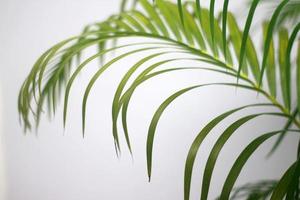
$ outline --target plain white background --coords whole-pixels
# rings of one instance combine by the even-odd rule
[[[122,140],[123,153],[120,159],[116,158],[111,133],[111,103],[115,89],[126,69],[137,60],[137,56],[132,56],[118,63],[99,80],[94,88],[88,103],[88,119],[85,139],[82,140],[80,118],[82,94],[90,75],[97,67],[96,61],[76,82],[72,91],[68,123],[65,132],[62,126],[61,107],[55,119],[48,121],[45,115],[38,132],[38,137],[34,132],[24,135],[18,120],[17,103],[18,90],[34,62],[41,53],[57,42],[80,32],[85,25],[102,20],[119,10],[119,0],[106,1],[102,0],[51,0],[0,0],[0,127],[2,143],[0,150],[0,199],[7,200],[115,200],[156,200],[183,199],[183,172],[185,160],[189,147],[196,135],[207,122],[219,114],[237,106],[265,101],[254,93],[232,88],[212,87],[193,91],[177,99],[166,111],[158,125],[154,148],[154,157],[152,182],[148,184],[146,169],[146,152],[145,147],[147,130],[154,111],[163,100],[175,91],[186,86],[206,82],[231,81],[219,75],[205,72],[178,72],[162,76],[144,84],[133,97],[129,110],[129,128],[132,139],[134,154],[133,160],[125,147],[124,137]],[[284,120],[264,117],[252,121],[241,128],[227,144],[222,152],[213,177],[210,199],[216,197],[222,188],[222,184],[232,163],[242,149],[254,138],[267,131],[280,129],[284,124]],[[275,156],[265,162],[265,156],[274,139],[263,145],[249,161],[238,180],[238,184],[257,180],[278,178],[294,159],[297,142],[292,135]],[[198,199],[201,183],[201,177],[206,159],[214,141],[229,122],[233,122],[238,117],[254,111],[248,110],[231,117],[214,130],[199,152],[196,163],[193,179],[191,199]],[[237,4],[231,7],[241,16],[245,15]]]

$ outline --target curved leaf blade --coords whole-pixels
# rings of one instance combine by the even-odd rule
[[[300,21],[294,29],[292,33],[288,42],[285,60],[286,66],[286,84],[287,98],[288,102],[287,107],[289,111],[291,107],[291,53],[294,42],[300,29]]]
[[[280,77],[281,85],[280,83],[283,98],[284,104],[287,107],[289,107],[290,103],[289,101],[287,88],[288,88],[287,80],[287,76],[286,61],[286,53],[288,44],[288,40],[289,38],[287,29],[281,28],[279,31],[279,39],[278,58],[280,70]]]
[[[298,42],[298,47],[297,62],[297,70],[296,74],[297,73],[296,77],[297,89],[297,98],[298,110],[300,110],[300,39]],[[299,115],[300,117],[300,112]]]
[[[272,106],[269,104],[251,104],[253,105],[249,105],[237,108],[229,111],[217,117],[207,124],[196,137],[191,146],[186,160],[185,169],[185,176],[184,180],[185,184],[184,191],[185,200],[189,200],[190,193],[190,189],[192,174],[195,159],[197,155],[197,153],[201,145],[204,140],[214,127],[215,127],[222,121],[226,118],[235,113],[239,111],[250,107],[263,106]]]
[[[238,79],[240,75],[240,74],[243,64],[246,48],[246,46],[248,38],[251,25],[254,15],[255,11],[260,0],[253,0],[248,14],[243,33],[242,39],[242,43],[240,48],[241,50],[239,60],[238,75]]]
[[[291,165],[281,178],[274,190],[272,195],[270,199],[270,200],[274,200],[283,199],[286,194],[289,184],[291,181],[296,168],[297,162],[296,162],[292,165]]]
[[[271,36],[268,53],[267,57],[265,62],[266,62],[265,66],[266,70],[266,74],[269,88],[270,92],[273,97],[276,97],[277,92],[276,81],[276,72],[275,55],[274,44],[272,36]],[[266,40],[268,27],[270,25],[266,22],[263,24],[264,40]],[[262,70],[264,69],[264,65],[262,65]]]
[[[226,61],[227,59],[227,14],[228,12],[229,0],[224,0],[223,6],[222,17],[222,28],[223,44],[223,53]]]
[[[276,132],[271,132],[263,135],[257,138],[250,143],[242,152],[236,160],[229,173],[224,183],[221,195],[221,199],[229,199],[232,189],[240,173],[247,161],[257,148],[267,140],[277,134],[281,133],[283,131],[274,131]],[[278,198],[276,199],[280,199],[282,198]]]
[[[274,12],[271,18],[271,20],[268,26],[267,33],[266,31],[264,50],[263,56],[262,67],[259,80],[259,87],[262,83],[263,77],[264,72],[267,62],[269,54],[270,46],[271,48],[272,37],[276,23],[281,11],[284,7],[289,1],[290,0],[285,0],[281,2]]]
[[[280,116],[286,116],[279,113],[262,113],[258,114],[255,114],[246,116],[236,121],[227,128],[218,139],[212,149],[206,164],[202,181],[201,199],[203,200],[207,199],[210,185],[211,179],[216,162],[221,151],[226,143],[231,137],[235,132],[236,130],[249,121],[255,118],[263,115]],[[224,196],[221,195],[221,199],[225,199],[226,195]]]

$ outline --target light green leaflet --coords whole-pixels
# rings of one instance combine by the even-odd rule
[[[83,45],[78,45],[76,49],[72,49],[72,51],[66,53],[62,62],[57,65],[54,71],[54,72],[47,82],[42,91],[39,91],[43,94],[40,94],[40,98],[37,102],[37,110],[36,115],[37,121],[38,122],[39,122],[41,111],[42,113],[42,107],[45,95],[50,93],[52,89],[53,107],[54,112],[55,110],[55,106],[56,102],[55,95],[55,87],[56,83],[60,78],[62,74],[63,76],[66,69],[66,66],[70,66],[66,64],[68,64],[73,56],[78,54],[78,51],[82,50],[82,49],[97,43],[98,42],[102,40],[88,40],[87,42],[83,42]],[[41,68],[39,80],[38,79],[39,84],[39,88],[41,88],[42,82],[41,74],[44,74],[46,67],[46,65],[41,65]],[[69,41],[73,40],[75,38],[71,38]],[[48,63],[51,60],[47,60]],[[52,57],[55,55],[51,55]],[[102,38],[105,39],[105,38],[106,37]],[[37,124],[38,127],[38,123],[37,123]]]
[[[148,13],[150,18],[153,19],[153,20],[163,34],[164,36],[169,37],[169,34],[163,22],[155,10],[156,9],[152,7],[154,6],[151,6],[147,0],[141,0],[139,1],[143,7],[147,12]]]
[[[237,23],[233,15],[229,11],[228,16],[228,25],[230,33],[230,40],[232,44],[237,58],[240,57],[240,48],[242,41],[242,36],[241,32],[238,27]],[[246,74],[247,76],[247,64],[246,60],[243,60],[242,72]]]
[[[255,47],[251,38],[252,37],[248,37],[248,39],[246,45],[246,52],[247,60],[249,64],[251,71],[254,77],[256,82],[258,82],[259,79],[260,69],[259,63]]]
[[[199,46],[202,50],[206,50],[206,46],[204,41],[203,36],[199,27],[196,23],[195,17],[191,15],[187,10],[187,5],[188,5],[187,3],[185,7],[183,7],[184,17],[185,22],[187,25],[185,27],[185,34],[189,34],[193,35],[194,39],[195,39]]]
[[[222,53],[223,51],[223,41],[222,30],[216,18],[214,18],[214,40],[215,48],[217,48],[218,52]],[[227,62],[231,64],[232,64],[232,60],[231,56],[230,51],[227,46],[226,50],[227,52]]]
[[[276,97],[277,92],[276,89],[276,71],[275,56],[274,43],[272,37],[273,36],[271,36],[268,52],[269,53],[265,56],[267,57],[265,63],[265,64],[262,65],[262,70],[264,69],[264,65],[266,66],[266,74],[269,88],[270,92],[273,97]],[[266,40],[266,36],[269,24],[266,22],[263,24],[264,40]]]
[[[227,51],[228,53],[227,48],[228,48],[227,45],[227,17],[229,2],[229,0],[224,0],[222,15],[222,31],[223,47],[223,52],[226,62],[227,60]]]
[[[212,35],[210,29],[210,24],[208,23],[204,23],[211,20],[209,11],[206,9],[202,9],[200,8],[200,4],[196,5],[190,2],[185,5],[191,5],[196,11],[196,15],[198,16],[195,16],[194,20],[198,20],[201,25],[201,29],[208,45],[213,53],[214,51],[214,57],[218,57],[219,50],[220,52],[224,52],[226,49],[226,55],[223,56],[228,64],[232,65],[232,58],[231,53],[228,47],[228,45],[224,46],[223,41],[223,32],[219,25],[219,24],[216,18],[215,17],[213,21],[214,23],[214,46],[211,39]],[[206,50],[206,48],[202,48],[200,49]]]
[[[206,23],[210,20],[209,15],[209,11],[206,9],[201,9],[199,13],[200,13],[201,19],[200,23],[202,27],[203,34],[205,35],[206,41],[208,44],[211,50],[214,54],[214,56],[218,56],[218,52],[217,52],[215,47],[214,46],[212,41],[212,37],[210,29],[210,27],[209,23]]]
[[[169,27],[172,31],[172,34],[173,32],[175,36],[177,40],[177,41],[182,42],[182,37],[180,32],[178,28],[178,21],[176,19],[176,15],[172,15],[172,13],[170,9],[165,2],[166,1],[160,0],[156,0],[157,7],[158,7],[166,21]],[[174,19],[175,17],[175,20],[172,19]]]
[[[137,19],[140,23],[145,25],[150,32],[154,34],[158,34],[158,32],[156,28],[148,17],[147,17],[142,13],[140,11],[134,10],[130,12],[131,15]]]
[[[41,94],[42,81],[43,75],[45,71],[47,65],[51,59],[55,56],[59,49],[60,49],[68,43],[77,39],[93,34],[97,34],[97,32],[92,32],[90,33],[86,33],[85,35],[73,37],[62,42],[56,45],[49,50],[39,59],[35,65],[34,70],[35,70],[33,74],[34,76],[37,75],[37,74],[39,70],[38,84],[39,90]],[[80,42],[78,46],[77,44],[75,49],[71,49],[70,54],[67,53],[61,65],[59,65],[60,68],[64,68],[65,64],[67,64],[73,56],[78,54],[78,52],[87,47],[97,43],[100,40],[95,40],[89,40],[85,41],[81,44]],[[116,36],[112,36],[110,37],[114,37]],[[35,83],[35,81],[32,82]],[[100,31],[99,34],[101,33]]]
[[[182,7],[182,11],[184,16],[183,20],[186,21],[185,25],[180,26],[178,23],[179,22],[175,23],[177,30],[179,27],[181,31],[187,42],[190,46],[194,46],[194,41],[192,36],[192,32],[189,30],[188,29],[190,25],[190,24],[188,23],[192,21],[187,21],[184,7]],[[171,21],[172,21],[176,20],[177,22],[179,19],[177,20],[178,12],[178,8],[173,4],[171,2],[165,1],[166,6],[169,8],[173,17]]]
[[[207,9],[201,9],[200,13],[201,15],[201,21],[200,21],[202,28],[202,30],[204,34],[207,39],[206,40],[208,43],[212,52],[214,57],[219,57],[219,53],[218,48],[222,50],[223,49],[222,34],[221,29],[219,25],[217,20],[214,17],[212,20],[211,16],[211,12]],[[214,24],[213,29],[211,32],[211,23],[215,23]],[[210,23],[206,23],[209,21]],[[214,36],[214,38],[211,37]],[[213,31],[213,35],[212,33]]]
[[[73,56],[79,54],[77,53],[83,49],[98,43],[105,40],[114,38],[119,37],[119,38],[123,36],[120,35],[118,36],[104,36],[100,39],[92,40],[88,40],[88,41],[83,43],[83,45],[79,45],[68,54],[66,54],[66,55],[62,63],[63,64],[58,65],[58,68],[56,69],[54,74],[49,80],[45,86],[42,93],[46,94],[52,85],[56,83],[56,81],[59,77],[58,75],[62,73],[60,72],[65,72],[62,70],[65,70],[65,65],[70,61]],[[43,100],[43,95],[39,95],[41,96],[41,99],[39,103],[37,104],[41,105]],[[39,116],[40,112],[38,112],[37,113],[37,118],[39,118]],[[42,65],[43,69],[42,68],[43,72],[45,70],[44,65]],[[38,106],[39,110],[40,111],[40,106]],[[41,81],[41,78],[39,78],[39,81]],[[71,39],[74,40],[74,38]],[[69,42],[71,40],[70,38]],[[38,86],[41,87],[41,86],[42,85]],[[47,62],[49,62],[48,60]],[[28,86],[29,88],[29,85]]]
[[[109,18],[106,22],[107,27],[106,25],[107,30],[108,30],[114,31],[113,25],[114,25],[119,28],[118,29],[123,31],[134,32],[134,31],[133,27],[129,26],[128,24],[124,22],[124,20],[118,16],[113,16]]]
[[[215,0],[210,0],[209,18],[210,26],[210,30],[212,41],[212,45],[214,49],[213,51],[215,54],[216,57],[216,52],[215,47],[216,49],[215,42],[215,19],[214,15],[215,5]]]
[[[280,29],[279,32],[279,45],[278,52],[280,71],[281,89],[285,106],[288,108],[290,107],[290,100],[288,97],[288,92],[287,87],[288,89],[288,83],[287,77],[288,77],[287,73],[286,64],[286,54],[288,43],[288,39],[289,39],[288,35],[288,31],[285,29]]]
[[[58,51],[59,50],[65,45],[71,41],[75,39],[73,38],[69,38],[71,39],[68,39],[56,45],[52,48],[47,56],[42,63],[38,63],[38,64],[40,68],[39,76],[38,81],[39,88],[39,92],[41,95],[42,80],[44,72],[47,66],[47,65],[51,59],[55,56]]]
[[[123,13],[120,15],[122,19],[123,17],[125,21],[126,21],[133,26],[136,30],[136,31],[140,32],[144,33],[142,32],[146,32],[146,31],[142,25],[140,25],[140,23],[133,17],[129,14],[125,13]]]

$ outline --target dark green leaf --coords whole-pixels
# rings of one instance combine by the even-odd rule
[[[193,168],[195,159],[198,151],[201,145],[204,140],[214,127],[216,127],[219,123],[232,114],[246,108],[260,106],[270,106],[270,104],[252,104],[254,105],[249,105],[234,109],[227,112],[219,116],[214,119],[202,129],[193,142],[191,146],[186,160],[185,169],[185,177],[184,192],[185,200],[189,200],[190,190],[191,181]]]
[[[159,53],[153,54],[144,58],[138,62],[128,70],[128,71],[124,76],[119,84],[114,96],[112,108],[113,135],[115,136],[118,135],[117,124],[118,115],[121,108],[119,102],[119,100],[124,89],[126,85],[126,84],[134,72],[146,62],[154,58],[160,56],[170,52],[161,52],[163,53]],[[131,147],[128,135],[124,135],[126,136],[127,145],[131,153]]]
[[[288,119],[286,124],[283,129],[282,133],[280,134],[278,138],[274,144],[272,148],[268,154],[267,157],[270,157],[275,151],[279,146],[280,144],[283,140],[286,135],[286,134],[288,130],[292,125],[298,113],[298,109],[296,109],[293,113],[291,117]]]
[[[294,42],[298,33],[300,29],[300,21],[294,29],[292,33],[288,42],[285,60],[286,68],[286,84],[287,98],[288,102],[287,107],[289,111],[291,107],[291,53]]]
[[[294,163],[294,164],[289,167],[289,168],[284,174],[281,178],[274,190],[270,200],[276,200],[283,199],[286,194],[289,184],[291,181],[297,165],[297,162]]]
[[[268,133],[261,136],[257,138],[248,145],[239,156],[232,167],[224,183],[221,195],[221,199],[229,199],[231,191],[243,167],[249,158],[258,147],[262,144],[268,139],[277,134],[281,133],[283,131],[277,131],[269,133]],[[281,198],[276,198],[279,199],[283,199]]]
[[[297,73],[296,77],[297,93],[298,110],[300,110],[300,40],[298,40],[298,46],[297,61],[297,70],[296,74]]]
[[[113,59],[107,63],[101,68],[96,72],[90,81],[85,91],[82,106],[82,124],[83,136],[84,134],[85,129],[86,109],[86,105],[89,94],[93,86],[102,73],[109,67],[116,62],[126,57],[135,53],[136,53],[149,50],[158,49],[154,47],[147,47],[149,48],[144,48],[131,51],[123,54]],[[118,136],[114,135],[115,140],[117,145],[118,145],[118,150],[119,148]]]
[[[254,15],[256,8],[260,0],[253,0],[249,11],[243,32],[242,41],[240,49],[241,49],[239,60],[238,77],[239,78],[241,70],[242,70],[244,63],[244,57],[245,55],[247,42],[251,25]]]
[[[269,50],[271,46],[272,41],[272,37],[277,20],[279,15],[281,11],[284,7],[289,1],[290,0],[284,0],[276,9],[273,14],[267,30],[265,36],[265,41],[263,58],[262,65],[261,74],[260,72],[259,86],[262,84],[263,76],[265,68],[267,64],[269,54]]]
[[[233,134],[236,130],[249,121],[259,116],[266,115],[277,116],[281,116],[281,114],[277,113],[263,113],[259,114],[255,114],[244,117],[238,120],[231,125],[224,131],[215,144],[212,149],[206,164],[202,181],[201,200],[207,199],[211,180],[212,174],[218,157],[225,144],[228,140]],[[223,191],[220,198],[225,200],[228,194],[228,199],[231,190],[233,187],[233,183],[231,189],[228,183],[226,181],[226,187],[229,187],[229,193],[226,193],[227,195],[223,196]]]

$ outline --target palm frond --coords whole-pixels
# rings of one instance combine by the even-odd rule
[[[160,119],[167,107],[180,96],[192,90],[210,86],[226,86],[244,89],[255,92],[266,97],[268,103],[249,105],[233,109],[217,117],[208,123],[199,133],[191,146],[185,163],[184,194],[184,199],[189,200],[192,174],[197,153],[202,144],[213,128],[226,118],[247,108],[264,107],[273,106],[276,112],[264,112],[246,116],[237,120],[226,129],[217,140],[206,163],[202,183],[201,196],[202,200],[208,199],[210,184],[215,165],[219,155],[227,141],[242,125],[255,118],[265,115],[278,116],[287,118],[287,123],[283,130],[263,134],[249,144],[234,163],[225,182],[221,195],[221,200],[230,198],[235,183],[241,171],[249,158],[261,144],[275,135],[279,136],[271,152],[275,151],[288,132],[299,132],[300,124],[299,110],[300,106],[300,44],[298,34],[300,27],[299,23],[288,28],[284,27],[285,13],[289,9],[292,16],[299,16],[294,11],[300,11],[295,4],[292,10],[290,5],[296,2],[285,0],[276,4],[270,19],[264,20],[260,37],[263,44],[261,49],[251,35],[252,22],[255,17],[255,11],[260,6],[261,0],[252,0],[243,28],[240,27],[235,15],[229,9],[229,0],[224,0],[222,12],[216,13],[214,0],[210,1],[209,8],[205,8],[200,4],[200,0],[192,1],[186,1],[178,0],[176,4],[166,0],[157,0],[153,2],[146,0],[132,1],[122,0],[120,12],[101,22],[88,25],[80,35],[72,37],[56,44],[48,50],[37,60],[20,90],[18,101],[18,108],[25,130],[32,128],[32,124],[38,125],[46,103],[48,104],[48,112],[55,114],[60,94],[64,93],[63,121],[66,125],[70,93],[74,82],[82,71],[87,68],[92,61],[99,59],[101,67],[95,71],[84,91],[82,103],[82,130],[85,134],[87,106],[90,93],[102,74],[115,64],[121,62],[124,58],[144,52],[148,55],[140,58],[129,68],[120,81],[114,95],[112,106],[112,133],[117,154],[121,153],[121,146],[119,138],[118,121],[121,117],[126,146],[132,154],[132,148],[128,128],[127,117],[128,107],[136,88],[146,81],[159,75],[176,71],[193,70],[205,70],[220,73],[240,81],[231,83],[202,83],[179,90],[164,101],[158,108],[153,117],[148,130],[147,145],[147,165],[149,181],[152,173],[153,147],[157,127]],[[298,188],[293,185],[299,185],[298,157],[295,164],[291,166],[275,186],[259,192],[250,188],[249,199],[259,196],[259,198],[271,196],[271,199],[291,198],[299,195]],[[117,39],[134,38],[151,39],[155,41],[117,45]],[[82,60],[82,52],[93,46],[99,47],[96,53]],[[194,61],[195,66],[185,66],[179,67],[174,64],[183,60]],[[121,54],[108,59],[106,55],[117,50],[126,51]],[[168,63],[175,65],[166,69],[161,67]],[[296,84],[297,95],[293,95],[293,84]],[[165,56],[176,54],[176,58],[165,58]],[[137,71],[148,66],[134,78]],[[298,51],[294,51],[295,44],[298,40]],[[277,24],[282,24],[277,32]],[[299,128],[294,131],[292,127]],[[151,65],[147,66],[151,60]]]

